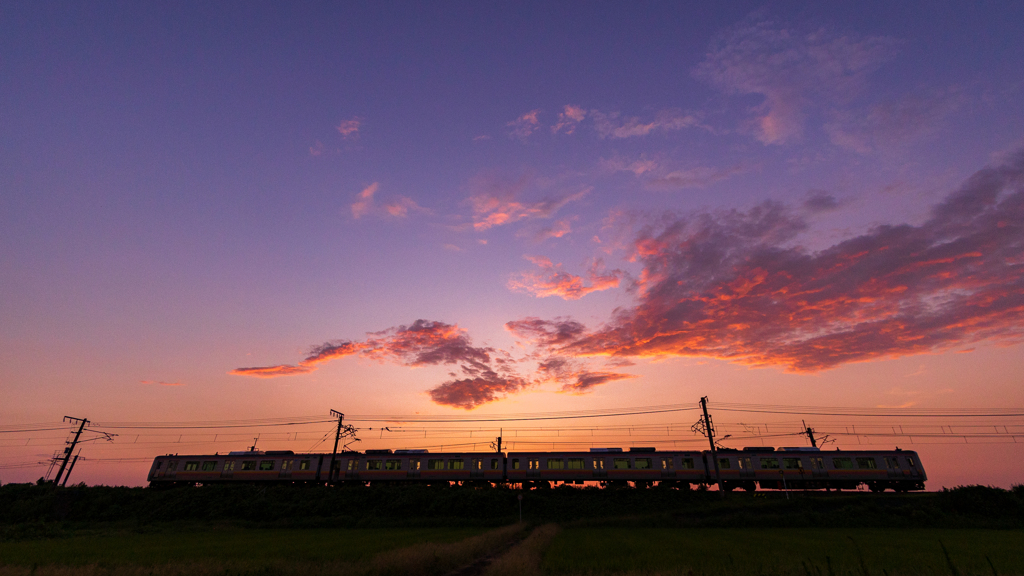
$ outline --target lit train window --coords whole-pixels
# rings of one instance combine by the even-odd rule
[[[274,460],[264,460],[260,462],[259,470],[264,471],[269,471],[274,470]]]
[[[681,469],[694,469],[694,460],[691,458],[681,458]]]
[[[910,467],[911,465],[911,467],[915,466],[914,459],[910,457],[907,457],[907,461]]]
[[[381,460],[367,460],[367,470],[381,470]]]
[[[282,460],[281,465],[281,469],[282,471],[286,471],[290,469],[291,467],[291,461],[287,460]]]
[[[444,469],[443,463],[444,463],[442,459],[428,459],[428,470],[440,470]]]
[[[199,469],[199,462],[197,461],[188,461],[190,462],[186,462],[185,466],[184,471],[194,471]]]
[[[564,469],[564,460],[559,458],[557,459],[551,458],[547,460],[547,469]]]
[[[225,461],[223,471],[226,472],[230,472],[234,470],[235,466],[235,461],[231,460],[227,461]]]
[[[604,460],[602,459],[593,459],[593,466],[594,470],[604,470]]]
[[[401,461],[396,459],[392,460],[387,460],[385,463],[385,470],[401,470]]]
[[[760,469],[779,469],[779,465],[778,458],[772,458],[760,457]]]
[[[450,459],[448,462],[448,470],[460,470],[464,469],[464,461],[461,459]]]
[[[812,468],[820,470],[824,470],[825,468],[823,458],[817,457],[811,457]]]
[[[584,460],[581,458],[569,458],[568,461],[568,469],[584,469]]]
[[[783,465],[785,469],[803,469],[802,462],[800,458],[783,458]]]
[[[490,464],[490,469],[495,470],[499,469],[498,468],[498,459],[491,459]]]
[[[636,458],[634,462],[636,469],[652,469],[652,462],[650,458]]]
[[[356,471],[358,466],[358,460],[356,459],[350,459],[348,460],[347,469],[349,471]]]
[[[662,458],[661,461],[663,470],[668,470],[673,468],[673,463],[671,458]]]
[[[874,458],[870,457],[858,457],[856,460],[858,469],[876,469],[876,462]]]
[[[473,469],[478,470],[482,470],[482,460],[480,459],[474,459],[473,462]]]
[[[250,470],[255,470],[256,468],[256,461],[243,461],[242,464],[241,470],[245,471]]]
[[[853,469],[853,462],[851,458],[833,458],[833,467],[837,469]]]
[[[629,458],[615,458],[613,461],[613,469],[630,469],[631,465]]]
[[[410,460],[410,470],[413,471],[419,471],[420,469],[420,460]]]
[[[722,469],[729,469],[731,468],[731,464],[729,459],[727,458],[722,458],[720,459],[719,460],[719,468]]]
[[[520,464],[519,459],[512,459],[512,468],[516,470],[520,469]]]
[[[203,471],[214,471],[216,467],[216,461],[207,461],[203,463],[202,468]]]
[[[309,470],[310,468],[310,460],[302,460],[299,465],[299,469],[302,470]]]

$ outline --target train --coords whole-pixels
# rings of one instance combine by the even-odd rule
[[[430,452],[426,450],[366,450],[362,452],[306,453],[249,450],[209,455],[166,454],[155,458],[147,477],[151,487],[239,483],[325,484],[357,486],[423,484],[487,487],[504,485],[528,490],[563,485],[646,488],[705,489],[719,482],[721,490],[855,490],[865,487],[874,492],[923,490],[927,475],[916,452],[907,450],[824,450],[808,447],[758,447],[696,451],[661,451],[654,448],[634,447],[624,450],[620,448],[592,448],[587,451],[489,452]]]

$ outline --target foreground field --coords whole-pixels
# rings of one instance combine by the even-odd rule
[[[543,572],[556,575],[653,574],[736,575],[889,575],[1024,575],[1024,532],[1018,530],[846,529],[645,529],[608,527],[566,529],[556,536],[543,557]]]

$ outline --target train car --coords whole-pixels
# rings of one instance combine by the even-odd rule
[[[621,448],[595,448],[587,452],[509,452],[506,477],[508,482],[520,484],[526,487],[550,487],[552,483],[563,483],[582,484],[589,481],[598,482],[605,486],[622,486],[630,484],[636,487],[649,487],[657,484],[688,489],[691,484],[703,484],[707,482],[707,472],[700,452],[658,452],[653,448],[631,448],[629,452],[623,452]]]
[[[739,488],[747,490],[762,489],[857,489],[862,483],[874,492],[890,489],[901,492],[911,490],[923,490],[927,477],[916,452],[899,450],[887,451],[822,451],[816,448],[799,447],[795,448],[745,448],[741,450],[719,450],[717,454],[723,489],[728,490]]]
[[[499,453],[431,453],[426,450],[368,450],[362,454],[357,454],[344,458],[344,480],[348,483],[390,484],[405,483],[449,484],[453,482],[482,485],[502,483],[504,476],[504,455]]]
[[[259,451],[249,450],[210,455],[188,455],[170,454],[156,457],[148,475],[148,481],[155,486],[249,482],[297,482],[304,483],[330,480],[331,455],[314,453],[297,454],[292,451]],[[339,454],[335,470],[335,479],[345,479],[339,474],[341,458],[347,454]]]

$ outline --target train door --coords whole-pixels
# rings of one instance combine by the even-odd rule
[[[740,456],[736,459],[738,460],[739,474],[740,478],[747,479],[752,479],[755,477],[755,473],[750,456]]]
[[[897,456],[888,456],[884,458],[886,465],[888,477],[893,479],[902,478],[903,475]]]

